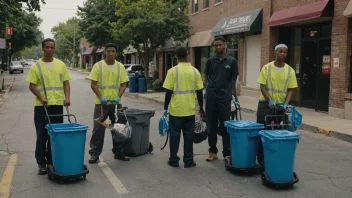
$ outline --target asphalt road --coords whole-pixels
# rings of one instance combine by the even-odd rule
[[[81,181],[63,184],[48,180],[47,176],[37,176],[37,166],[34,155],[35,141],[36,139],[33,114],[33,98],[24,79],[28,69],[27,67],[24,74],[16,74],[16,80],[8,97],[0,108],[0,123],[2,138],[0,142],[0,150],[12,153],[18,153],[18,159],[13,178],[11,197],[28,197],[32,198],[47,197],[143,197],[210,197],[241,197],[245,198],[256,197],[318,197],[335,198],[352,197],[352,144],[306,131],[299,131],[301,138],[296,153],[295,170],[301,180],[291,190],[273,190],[262,185],[260,175],[250,176],[239,176],[226,171],[222,159],[217,160],[211,163],[205,161],[208,147],[206,142],[194,146],[197,167],[191,169],[177,168],[171,168],[166,164],[169,156],[168,147],[163,151],[159,151],[165,139],[159,136],[157,130],[158,119],[162,112],[162,105],[126,98],[122,99],[124,106],[142,109],[156,110],[155,116],[151,120],[150,133],[150,141],[155,145],[154,153],[134,158],[129,162],[122,162],[114,159],[111,151],[112,145],[110,133],[106,133],[104,150],[101,156],[107,166],[91,165],[87,163],[90,171],[86,181]],[[86,74],[70,71],[71,75],[72,105],[70,112],[77,116],[79,123],[86,124],[90,127],[87,134],[86,152],[85,161],[87,162],[89,157],[88,151],[93,121],[94,96],[90,88],[89,81],[85,80]],[[5,152],[0,152],[0,172],[6,167]],[[243,112],[243,119],[253,119],[254,116]],[[114,187],[121,185],[126,194],[120,194],[121,190]],[[180,146],[180,158],[182,155],[182,146]],[[109,169],[113,172],[105,172]],[[113,181],[114,185],[109,181]]]

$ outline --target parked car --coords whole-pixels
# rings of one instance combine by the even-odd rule
[[[126,71],[129,77],[130,76],[135,76],[133,75],[137,72],[144,72],[145,70],[141,64],[126,64],[124,65],[126,70]]]
[[[10,63],[9,70],[10,74],[12,74],[16,71],[18,71],[22,73],[23,73],[23,67],[20,61],[13,61]]]

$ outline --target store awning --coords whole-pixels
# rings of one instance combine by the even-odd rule
[[[92,46],[91,48],[87,48],[85,52],[84,51],[83,55],[89,55],[93,52],[94,48]]]
[[[212,34],[214,36],[223,35],[227,35],[241,32],[245,32],[249,31],[253,32],[257,32],[261,31],[262,27],[262,8],[254,10],[248,12],[237,15],[230,17],[224,18],[219,20],[214,28],[213,27]]]
[[[301,6],[291,8],[282,10],[275,12],[274,13],[269,20],[269,26],[275,26],[292,23],[323,17],[331,17],[333,12],[331,8],[333,7],[328,5],[329,4],[329,0],[323,0],[316,2],[312,3]],[[333,2],[334,1],[330,1],[332,4]]]
[[[350,0],[346,9],[345,10],[343,14],[345,15],[343,16],[350,17],[352,16],[352,0]]]
[[[104,52],[105,48],[106,47],[101,47],[100,49],[99,47],[95,53],[98,54],[96,53],[100,53]]]
[[[212,30],[210,30],[206,31],[198,32],[191,36],[189,40],[188,41],[188,46],[191,47],[198,47],[207,46],[211,46],[214,39],[212,35],[211,34]]]

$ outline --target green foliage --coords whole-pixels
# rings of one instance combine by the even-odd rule
[[[185,14],[188,6],[188,0],[179,0],[173,3],[173,1],[155,0],[115,0],[117,4],[118,9],[116,13],[118,20],[111,23],[114,38],[119,42],[120,46],[125,47],[129,45],[133,46],[138,52],[142,59],[146,72],[149,73],[149,64],[152,60],[156,50],[159,46],[164,44],[168,39],[173,38],[174,40],[182,42],[188,38],[190,29],[188,25],[189,21],[188,16]]]
[[[82,38],[82,32],[79,26],[80,21],[78,18],[74,17],[69,19],[66,22],[60,23],[51,29],[52,34],[54,35],[55,43],[55,54],[59,59],[66,60],[64,59],[70,60],[72,59],[73,55],[75,55],[79,52],[79,48],[80,38]]]
[[[78,15],[81,19],[80,24],[79,24],[81,28],[86,39],[93,45],[97,47],[105,46],[106,44],[111,42],[116,43],[112,35],[111,29],[110,22],[117,22],[117,17],[115,14],[117,8],[116,4],[114,0],[87,0],[82,7],[78,7]]]
[[[152,84],[152,88],[153,90],[158,92],[163,91],[162,82],[160,79],[155,79],[157,80],[154,80]]]

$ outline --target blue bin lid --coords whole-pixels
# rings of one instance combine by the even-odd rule
[[[229,120],[231,121],[226,121],[224,125],[225,125],[225,127],[236,129],[263,129],[265,125],[257,123],[252,121],[244,120]]]
[[[271,140],[296,140],[300,139],[300,137],[297,133],[286,130],[263,130],[259,132],[260,135],[265,137]]]
[[[51,132],[53,127],[53,132],[69,132],[82,131],[86,131],[88,130],[88,126],[86,125],[75,123],[60,123],[56,124],[53,124],[51,125],[52,127],[52,129],[49,124],[48,124],[44,127]]]

